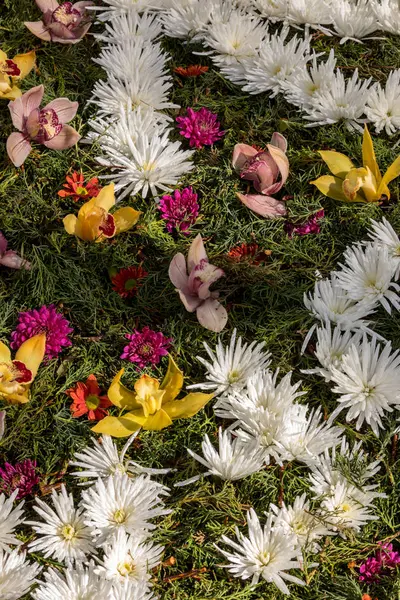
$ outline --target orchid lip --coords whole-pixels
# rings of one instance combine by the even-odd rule
[[[6,59],[0,66],[0,72],[5,74],[9,76],[19,76],[21,72],[19,68],[15,62],[9,59]]]
[[[52,16],[52,21],[59,23],[69,28],[73,28],[77,26],[81,20],[82,14],[78,9],[74,8],[71,2],[66,2],[59,6],[53,11]]]
[[[36,139],[41,142],[46,142],[52,139],[58,135],[62,129],[62,125],[59,121],[57,114],[53,109],[44,109],[39,112],[38,125],[39,123],[39,130]]]

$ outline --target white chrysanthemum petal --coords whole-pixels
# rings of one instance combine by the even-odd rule
[[[259,12],[262,17],[270,19],[272,22],[276,21],[283,20],[287,17],[288,5],[288,0],[253,0],[254,6]]]
[[[342,38],[341,43],[343,43],[349,39],[356,40],[364,38],[377,30],[378,26],[376,18],[371,6],[371,0],[359,0],[355,2],[351,0],[334,0],[331,4],[330,11],[335,31],[336,34]]]
[[[369,236],[373,243],[387,248],[390,258],[396,262],[397,266],[395,277],[397,280],[400,275],[400,239],[391,224],[384,217],[380,223],[371,219],[371,228],[369,231]]]
[[[29,592],[30,588],[34,583],[42,568],[37,562],[29,563],[26,559],[26,552],[21,552],[17,549],[13,550],[9,549],[7,553],[0,547],[0,596],[1,600],[17,600]]]
[[[14,536],[15,528],[24,522],[23,515],[23,509],[24,501],[20,502],[14,509],[13,505],[19,492],[16,489],[8,499],[4,494],[0,494],[0,550],[7,552],[11,551],[8,545],[20,545],[23,543]]]
[[[384,129],[388,135],[393,135],[400,127],[400,68],[390,72],[386,81],[384,89],[379,82],[374,84],[369,92],[366,104],[366,114],[369,120],[374,124],[376,132],[379,133]]]
[[[142,13],[148,11],[161,10],[169,8],[169,0],[104,0],[103,6],[89,6],[88,10],[100,11],[97,15],[98,19],[104,21],[111,20],[122,15],[132,12],[135,13]]]
[[[287,19],[290,23],[300,25],[326,25],[332,23],[332,6],[330,2],[325,0],[288,0],[287,15]]]
[[[141,584],[129,580],[125,580],[122,584],[114,584],[112,589],[111,594],[108,600],[156,600],[156,596],[147,588]]]
[[[370,0],[370,8],[373,10],[379,25],[379,29],[395,35],[398,35],[400,31],[400,5],[398,0]]]
[[[172,0],[172,7],[161,16],[161,21],[166,35],[170,37],[182,39],[189,38],[193,38],[204,31],[209,23],[213,8],[214,0],[190,0],[182,4],[181,0]]]
[[[69,567],[62,573],[52,568],[44,573],[45,582],[39,582],[39,587],[32,592],[33,600],[97,600],[109,598],[112,590],[112,583],[96,575],[94,571],[94,563],[90,562],[87,566],[77,563],[75,567]]]
[[[148,42],[154,41],[160,37],[162,33],[162,25],[156,15],[145,13],[141,15],[133,11],[129,11],[113,18],[109,21],[105,23],[105,31],[101,33],[93,33],[94,37],[103,43],[116,44],[124,44],[128,41],[133,40],[142,40]]]

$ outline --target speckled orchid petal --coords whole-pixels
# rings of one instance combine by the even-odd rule
[[[197,309],[196,314],[199,322],[204,328],[217,333],[221,332],[224,328],[227,322],[228,316],[225,308],[215,299],[209,298],[202,303]]]
[[[274,198],[260,194],[241,194],[237,193],[237,196],[244,205],[254,212],[264,217],[270,218],[274,218],[286,215],[286,209],[284,203]]]
[[[66,98],[59,98],[52,101],[41,110],[54,110],[57,115],[58,119],[61,124],[65,124],[72,120],[75,116],[79,106],[79,102],[73,102]]]

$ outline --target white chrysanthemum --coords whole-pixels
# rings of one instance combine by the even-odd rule
[[[251,94],[257,94],[270,91],[273,97],[284,89],[282,83],[293,77],[306,66],[313,56],[310,52],[310,38],[307,36],[303,39],[297,37],[297,35],[288,40],[289,28],[285,27],[280,32],[271,36],[267,36],[261,48],[258,56],[244,63],[245,68],[245,79],[243,89]],[[229,78],[230,72],[230,66],[221,68],[221,72]],[[237,78],[237,71],[232,74]]]
[[[23,515],[23,510],[24,500],[14,508],[12,508],[18,494],[18,490],[15,490],[9,498],[7,499],[4,494],[0,494],[0,550],[10,552],[9,545],[20,545],[23,543],[15,537],[15,528],[22,524],[24,522]]]
[[[345,121],[347,126],[351,130],[358,129],[363,121],[362,116],[365,111],[365,105],[370,85],[372,80],[359,79],[358,73],[358,69],[355,69],[353,75],[350,79],[346,79],[341,71],[337,70],[329,88],[322,89],[314,94],[310,102],[309,106],[305,108],[306,113],[304,116],[305,119],[313,122],[306,125],[309,127],[321,125],[329,125],[341,121]]]
[[[128,81],[132,79],[138,79],[138,88],[142,89],[147,89],[152,82],[159,79],[170,84],[167,89],[171,87],[172,83],[172,79],[166,69],[170,56],[163,51],[160,42],[154,43],[150,43],[141,39],[137,40],[127,40],[120,44],[103,46],[100,56],[92,60],[102,67],[106,72],[108,76],[113,75],[118,79],[122,81]],[[133,99],[133,104],[138,103]]]
[[[365,525],[370,521],[379,518],[372,513],[373,503],[376,497],[376,493],[361,490],[355,486],[345,482],[338,482],[328,495],[324,496],[321,500],[321,511],[326,521],[332,525],[341,532],[347,529],[352,529],[358,532]]]
[[[82,468],[83,470],[70,473],[76,477],[90,480],[79,485],[92,485],[91,479],[105,478],[116,473],[125,473],[129,475],[137,475],[142,473],[151,474],[167,474],[171,469],[155,469],[143,467],[137,463],[129,459],[125,460],[125,455],[138,433],[138,431],[131,435],[119,454],[118,449],[111,436],[107,435],[103,435],[100,441],[95,438],[92,439],[93,446],[88,446],[81,452],[74,453],[74,460],[70,461],[70,465]]]
[[[295,76],[290,77],[290,79],[282,83],[283,92],[287,101],[292,104],[299,107],[307,107],[311,105],[312,100],[316,93],[322,90],[329,90],[332,85],[335,78],[335,74],[336,60],[334,50],[332,49],[326,62],[318,63],[316,55],[312,58],[312,64],[308,69],[306,65],[303,69],[297,70]]]
[[[213,475],[225,480],[232,481],[238,480],[246,477],[262,469],[265,461],[265,452],[255,440],[245,441],[233,435],[229,430],[223,432],[220,426],[218,434],[219,448],[217,451],[206,434],[202,443],[202,449],[203,457],[188,449],[190,455],[209,470],[202,476]],[[199,479],[199,476],[191,479],[187,482],[183,482],[177,485],[186,484],[195,480]]]
[[[172,0],[172,8],[161,15],[161,20],[165,34],[170,37],[183,39],[192,38],[204,31],[210,20],[213,7],[213,0],[191,0],[184,4],[179,0]]]
[[[372,86],[367,99],[365,112],[369,120],[374,124],[376,132],[379,133],[384,129],[388,135],[393,135],[400,127],[400,69],[390,71],[384,88],[378,83]]]
[[[359,331],[364,331],[368,330],[368,323],[364,319],[373,312],[371,306],[354,301],[340,285],[336,274],[332,273],[330,279],[323,279],[315,282],[314,292],[308,295],[304,293],[304,302],[305,306],[313,316],[324,324],[328,321],[344,330]]]
[[[314,26],[331,24],[332,20],[332,6],[329,1],[321,0],[288,0],[288,11],[287,18],[290,23],[301,25],[314,25]]]
[[[13,550],[9,549],[7,553],[2,549],[0,549],[0,596],[1,600],[17,600],[29,592],[31,586],[35,583],[35,579],[39,574],[42,568],[37,562],[29,563],[26,559],[26,552],[21,552],[17,549]]]
[[[330,417],[331,422],[342,410],[347,410],[346,421],[357,419],[356,428],[358,431],[365,421],[370,425],[375,434],[379,437],[379,429],[383,428],[382,419],[386,412],[393,412],[392,406],[400,403],[400,357],[398,349],[392,353],[391,343],[386,343],[382,350],[375,337],[370,342],[365,335],[361,345],[352,345],[342,359],[341,370],[332,368],[332,381],[337,384],[333,391],[341,396],[337,400],[339,404]]]
[[[116,474],[105,480],[100,479],[91,487],[82,493],[82,504],[86,511],[86,525],[93,528],[97,544],[102,544],[106,542],[108,537],[121,529],[129,533],[145,532],[155,528],[155,525],[150,522],[153,518],[170,513],[164,507],[161,495],[166,495],[166,489],[155,483],[148,477],[141,475],[134,479],[129,478],[126,474]]]
[[[191,389],[199,388],[206,391],[210,392],[214,391],[215,396],[241,390],[246,387],[248,378],[253,375],[255,371],[268,367],[270,363],[270,353],[263,351],[266,342],[257,343],[255,340],[250,344],[242,342],[242,337],[236,338],[237,331],[234,329],[229,345],[224,346],[220,337],[214,353],[204,341],[203,345],[210,359],[210,361],[198,356],[196,357],[207,370],[206,382],[190,386]]]
[[[64,484],[59,495],[54,489],[51,496],[54,510],[43,501],[37,498],[34,509],[44,521],[27,521],[40,537],[28,544],[31,552],[42,552],[45,558],[51,557],[61,562],[76,561],[83,561],[87,555],[95,552],[95,548],[92,543],[92,529],[84,524],[83,508],[75,508],[72,494],[68,495]]]
[[[109,597],[108,600],[156,600],[156,598],[152,592],[148,588],[144,587],[139,583],[139,584],[129,580],[125,580],[122,584],[115,584],[114,582],[113,588]]]
[[[378,21],[379,29],[395,35],[398,35],[400,31],[400,4],[398,0],[370,0],[371,9],[373,10]]]
[[[295,405],[288,413],[285,419],[285,426],[279,438],[275,440],[276,445],[282,461],[297,461],[302,462],[308,465],[318,461],[318,456],[326,450],[339,444],[342,436],[342,430],[338,427],[333,427],[322,419],[321,409],[313,410],[307,415],[308,411],[308,405]]]
[[[370,0],[359,0],[355,2],[351,0],[334,0],[331,4],[330,10],[334,29],[336,34],[342,38],[340,43],[342,44],[349,40],[359,40],[369,35],[377,30],[378,26],[376,18],[372,9]]]
[[[400,291],[400,286],[393,282],[397,267],[397,262],[389,256],[388,247],[370,243],[364,246],[360,244],[350,247],[344,252],[345,263],[340,265],[342,270],[336,272],[338,283],[347,293],[351,299],[365,303],[368,307],[374,307],[380,302],[387,312],[391,313],[391,304],[400,311],[400,298],[396,292]]]
[[[44,574],[45,582],[39,582],[39,587],[32,592],[33,600],[97,600],[109,598],[112,590],[112,583],[96,575],[94,571],[94,563],[90,562],[87,566],[77,563],[75,567],[69,567],[62,573],[52,568],[48,569]]]
[[[279,528],[273,527],[273,515],[269,514],[266,524],[262,527],[254,510],[252,508],[247,514],[248,532],[248,538],[236,529],[237,542],[230,540],[227,536],[222,536],[222,541],[232,548],[234,552],[224,550],[217,548],[228,560],[228,564],[224,565],[232,575],[245,580],[251,578],[251,585],[256,585],[261,577],[269,583],[274,583],[281,592],[289,595],[289,590],[284,580],[304,586],[304,581],[286,572],[289,570],[299,568],[300,564],[296,559],[297,554],[295,534],[291,535]]]
[[[371,228],[369,231],[369,236],[373,243],[386,247],[388,251],[390,258],[396,262],[397,266],[395,276],[397,280],[400,275],[400,239],[391,224],[383,217],[382,221],[378,222],[371,219]]]
[[[189,160],[193,154],[193,151],[183,151],[180,141],[170,142],[168,132],[161,132],[150,135],[139,133],[135,141],[129,140],[129,151],[110,148],[106,149],[104,156],[97,157],[96,160],[102,165],[110,168],[113,174],[105,178],[114,180],[116,192],[120,191],[119,199],[121,199],[128,195],[134,195],[141,192],[144,199],[150,191],[154,197],[160,192],[170,191],[172,186],[176,186],[182,176],[194,169],[193,163]]]
[[[287,17],[288,4],[288,0],[253,0],[254,6],[260,13],[262,17],[270,19],[272,22],[275,21],[283,20]]]
[[[330,322],[326,322],[324,327],[316,327],[317,341],[315,352],[315,356],[318,360],[321,366],[313,369],[302,370],[303,373],[310,374],[317,374],[324,378],[327,383],[332,380],[332,367],[340,370],[343,355],[346,353],[352,344],[357,346],[361,339],[361,332],[353,334],[349,329],[344,331],[339,327],[332,328]]]
[[[111,20],[119,16],[124,15],[130,12],[141,13],[151,10],[161,10],[167,8],[167,4],[168,0],[104,0],[103,6],[89,6],[88,10],[101,11],[97,14],[97,18],[102,21]]]
[[[122,583],[127,579],[140,585],[146,589],[151,576],[150,571],[160,564],[164,547],[145,541],[146,537],[136,533],[133,535],[127,535],[124,530],[119,530],[115,536],[104,546],[104,554],[103,559],[96,568],[95,571],[98,575],[116,583]]]
[[[142,40],[146,42],[150,42],[159,38],[162,33],[162,25],[157,16],[151,13],[145,13],[141,15],[133,10],[118,16],[105,23],[105,30],[101,33],[93,33],[94,37],[103,43],[116,44],[124,44],[130,40]]]
[[[297,539],[297,545],[300,549],[304,548],[313,552],[317,552],[321,549],[316,541],[326,536],[332,534],[319,515],[312,511],[310,503],[305,494],[296,497],[292,506],[286,506],[284,503],[280,509],[273,504],[270,504],[270,510],[275,514],[276,518],[275,527],[280,527],[290,535],[295,535]]]

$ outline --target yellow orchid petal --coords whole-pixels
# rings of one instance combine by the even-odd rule
[[[171,425],[172,421],[168,414],[162,409],[153,414],[148,417],[143,425],[143,429],[148,430],[158,431],[163,429]]]
[[[134,386],[136,393],[139,398],[144,399],[148,396],[157,394],[159,390],[160,384],[158,380],[149,376],[144,374],[136,381]]]
[[[16,86],[13,86],[13,87],[9,89],[10,90],[0,95],[3,99],[14,100],[22,96],[22,92],[20,88]]]
[[[390,198],[390,193],[387,186],[388,184],[400,175],[400,156],[395,159],[395,160],[390,166],[387,170],[382,179],[379,189],[380,196],[383,194]]]
[[[122,417],[107,416],[96,424],[91,430],[95,432],[110,435],[114,437],[125,437],[129,436],[140,428],[141,424],[129,417],[129,413],[128,413]]]
[[[4,51],[0,50],[0,63],[4,63],[7,59],[7,55]]]
[[[181,400],[177,400],[169,402],[163,405],[163,410],[168,414],[171,419],[188,418],[196,414],[200,410],[213,398],[213,394],[195,393],[191,393]]]
[[[161,384],[160,389],[165,390],[165,393],[163,399],[163,404],[170,401],[175,399],[181,390],[183,385],[183,381],[184,379],[182,371],[178,367],[170,354],[169,356],[169,363],[167,372]]]
[[[36,58],[36,54],[34,50],[30,51],[31,52],[16,55],[12,60],[16,64],[20,71],[19,75],[12,79],[24,79],[30,72],[33,68],[35,64]]]
[[[330,175],[326,175],[321,177],[316,180],[310,182],[311,184],[316,186],[320,192],[326,196],[335,200],[343,201],[348,202],[349,200],[345,195],[343,191],[343,180]],[[357,195],[354,201],[359,202],[365,202],[365,197],[364,199],[361,195]]]
[[[75,235],[84,241],[94,241],[99,238],[101,233],[100,229],[99,229],[104,220],[104,210],[97,207],[93,207],[90,213],[86,214],[86,216],[82,218],[79,215],[77,222],[75,230]]]
[[[113,215],[115,223],[116,229],[117,234],[128,230],[132,228],[137,222],[139,218],[142,213],[139,211],[137,211],[130,207],[125,207],[116,211]]]
[[[112,183],[102,188],[98,196],[94,200],[95,206],[104,209],[107,213],[111,207],[115,205],[114,183]]]
[[[77,217],[73,214],[68,214],[63,220],[64,227],[67,233],[71,235],[74,235],[76,230],[77,221]]]
[[[96,206],[96,198],[94,197],[89,200],[82,205],[79,210],[78,215],[78,219],[81,220],[87,217],[93,210]]]
[[[344,154],[333,151],[318,151],[324,161],[327,165],[332,174],[340,179],[344,179],[349,170],[354,169],[354,165],[350,159],[346,156]]]
[[[362,151],[363,163],[364,167],[368,167],[372,173],[376,181],[378,186],[381,182],[382,177],[378,166],[371,136],[368,129],[367,125],[365,125],[363,137],[362,147]]]
[[[22,362],[32,373],[32,379],[34,379],[37,373],[39,367],[44,358],[46,342],[46,336],[44,333],[32,337],[21,344],[15,355],[15,359]]]
[[[114,378],[108,390],[107,394],[110,401],[116,406],[120,408],[124,408],[129,410],[136,409],[140,408],[141,405],[137,401],[135,393],[124,386],[120,381],[124,373],[124,369],[121,369]]]
[[[3,363],[7,363],[11,361],[11,353],[9,348],[2,342],[0,342],[0,363],[5,362]]]
[[[356,168],[349,171],[345,180],[343,181],[342,188],[347,200],[353,202],[358,192],[361,188],[363,183],[363,178],[368,174],[366,168],[360,167],[362,168]]]
[[[11,394],[7,395],[7,401],[11,404],[24,404],[29,402],[29,393],[27,392],[24,394]]]

